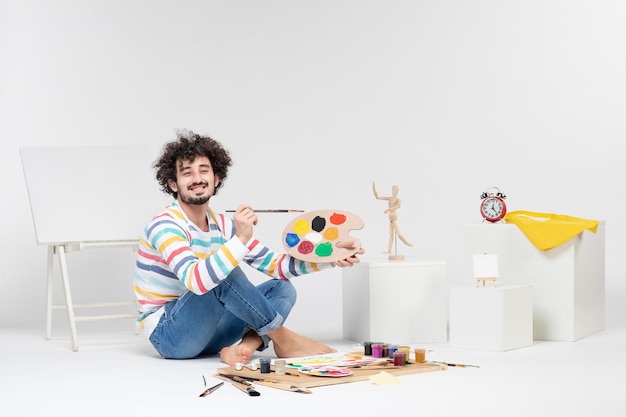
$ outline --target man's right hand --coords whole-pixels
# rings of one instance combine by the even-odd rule
[[[257,225],[258,219],[256,214],[250,205],[242,204],[237,209],[234,214],[233,218],[235,225],[236,235],[244,245],[248,243],[253,236],[253,227]]]

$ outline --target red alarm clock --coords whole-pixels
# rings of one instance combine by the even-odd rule
[[[484,220],[494,223],[502,220],[506,213],[506,205],[505,201],[506,197],[497,187],[491,187],[481,194],[480,212]]]

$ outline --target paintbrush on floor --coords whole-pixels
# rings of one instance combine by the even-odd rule
[[[219,379],[229,382],[234,386],[243,392],[248,394],[250,396],[260,396],[260,393],[254,389],[254,388],[249,382],[247,383],[236,381],[232,379],[219,374],[214,374],[213,376]]]
[[[256,384],[289,391],[294,392],[310,394],[313,392],[310,389],[292,384],[279,382],[277,379],[269,378],[262,378],[241,376],[237,375],[223,374],[218,374],[225,379],[229,379],[235,382],[246,384],[251,384],[250,380]]]

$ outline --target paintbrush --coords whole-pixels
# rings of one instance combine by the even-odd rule
[[[441,361],[433,361],[432,363],[440,364],[452,367],[469,367],[480,368],[480,366],[476,365],[465,364],[449,363]]]
[[[207,396],[219,388],[225,383],[223,382],[208,388],[199,395],[199,397],[205,397]]]
[[[236,381],[232,379],[219,374],[214,374],[213,376],[219,379],[230,382],[231,384],[243,392],[246,393],[250,396],[260,396],[260,393],[257,391],[250,385],[240,382]]]
[[[471,367],[480,368],[480,366],[476,365],[464,364],[446,363],[446,365],[453,367]]]
[[[313,392],[307,388],[291,384],[279,382],[277,379],[267,378],[262,378],[243,376],[227,374],[220,374],[220,375],[233,381],[251,385],[250,381],[254,381],[255,384],[260,385],[276,388],[293,392],[305,393],[309,394]]]
[[[267,381],[265,380],[267,379],[260,378],[248,377],[236,375],[228,374],[219,374],[222,376],[241,383],[248,385],[252,385],[253,384],[249,381]],[[276,382],[278,381],[272,380],[267,380],[269,382]]]

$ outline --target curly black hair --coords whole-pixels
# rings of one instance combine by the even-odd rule
[[[218,189],[222,187],[227,177],[229,167],[232,166],[232,160],[228,152],[219,142],[208,136],[203,136],[195,133],[192,131],[182,130],[177,132],[177,140],[166,144],[160,157],[153,165],[156,170],[156,177],[161,189],[164,193],[169,194],[176,198],[178,193],[172,190],[168,184],[169,179],[176,182],[177,166],[178,161],[188,161],[193,162],[197,156],[205,156],[210,160],[214,174],[218,176],[220,180],[215,189],[215,194],[217,194]]]

